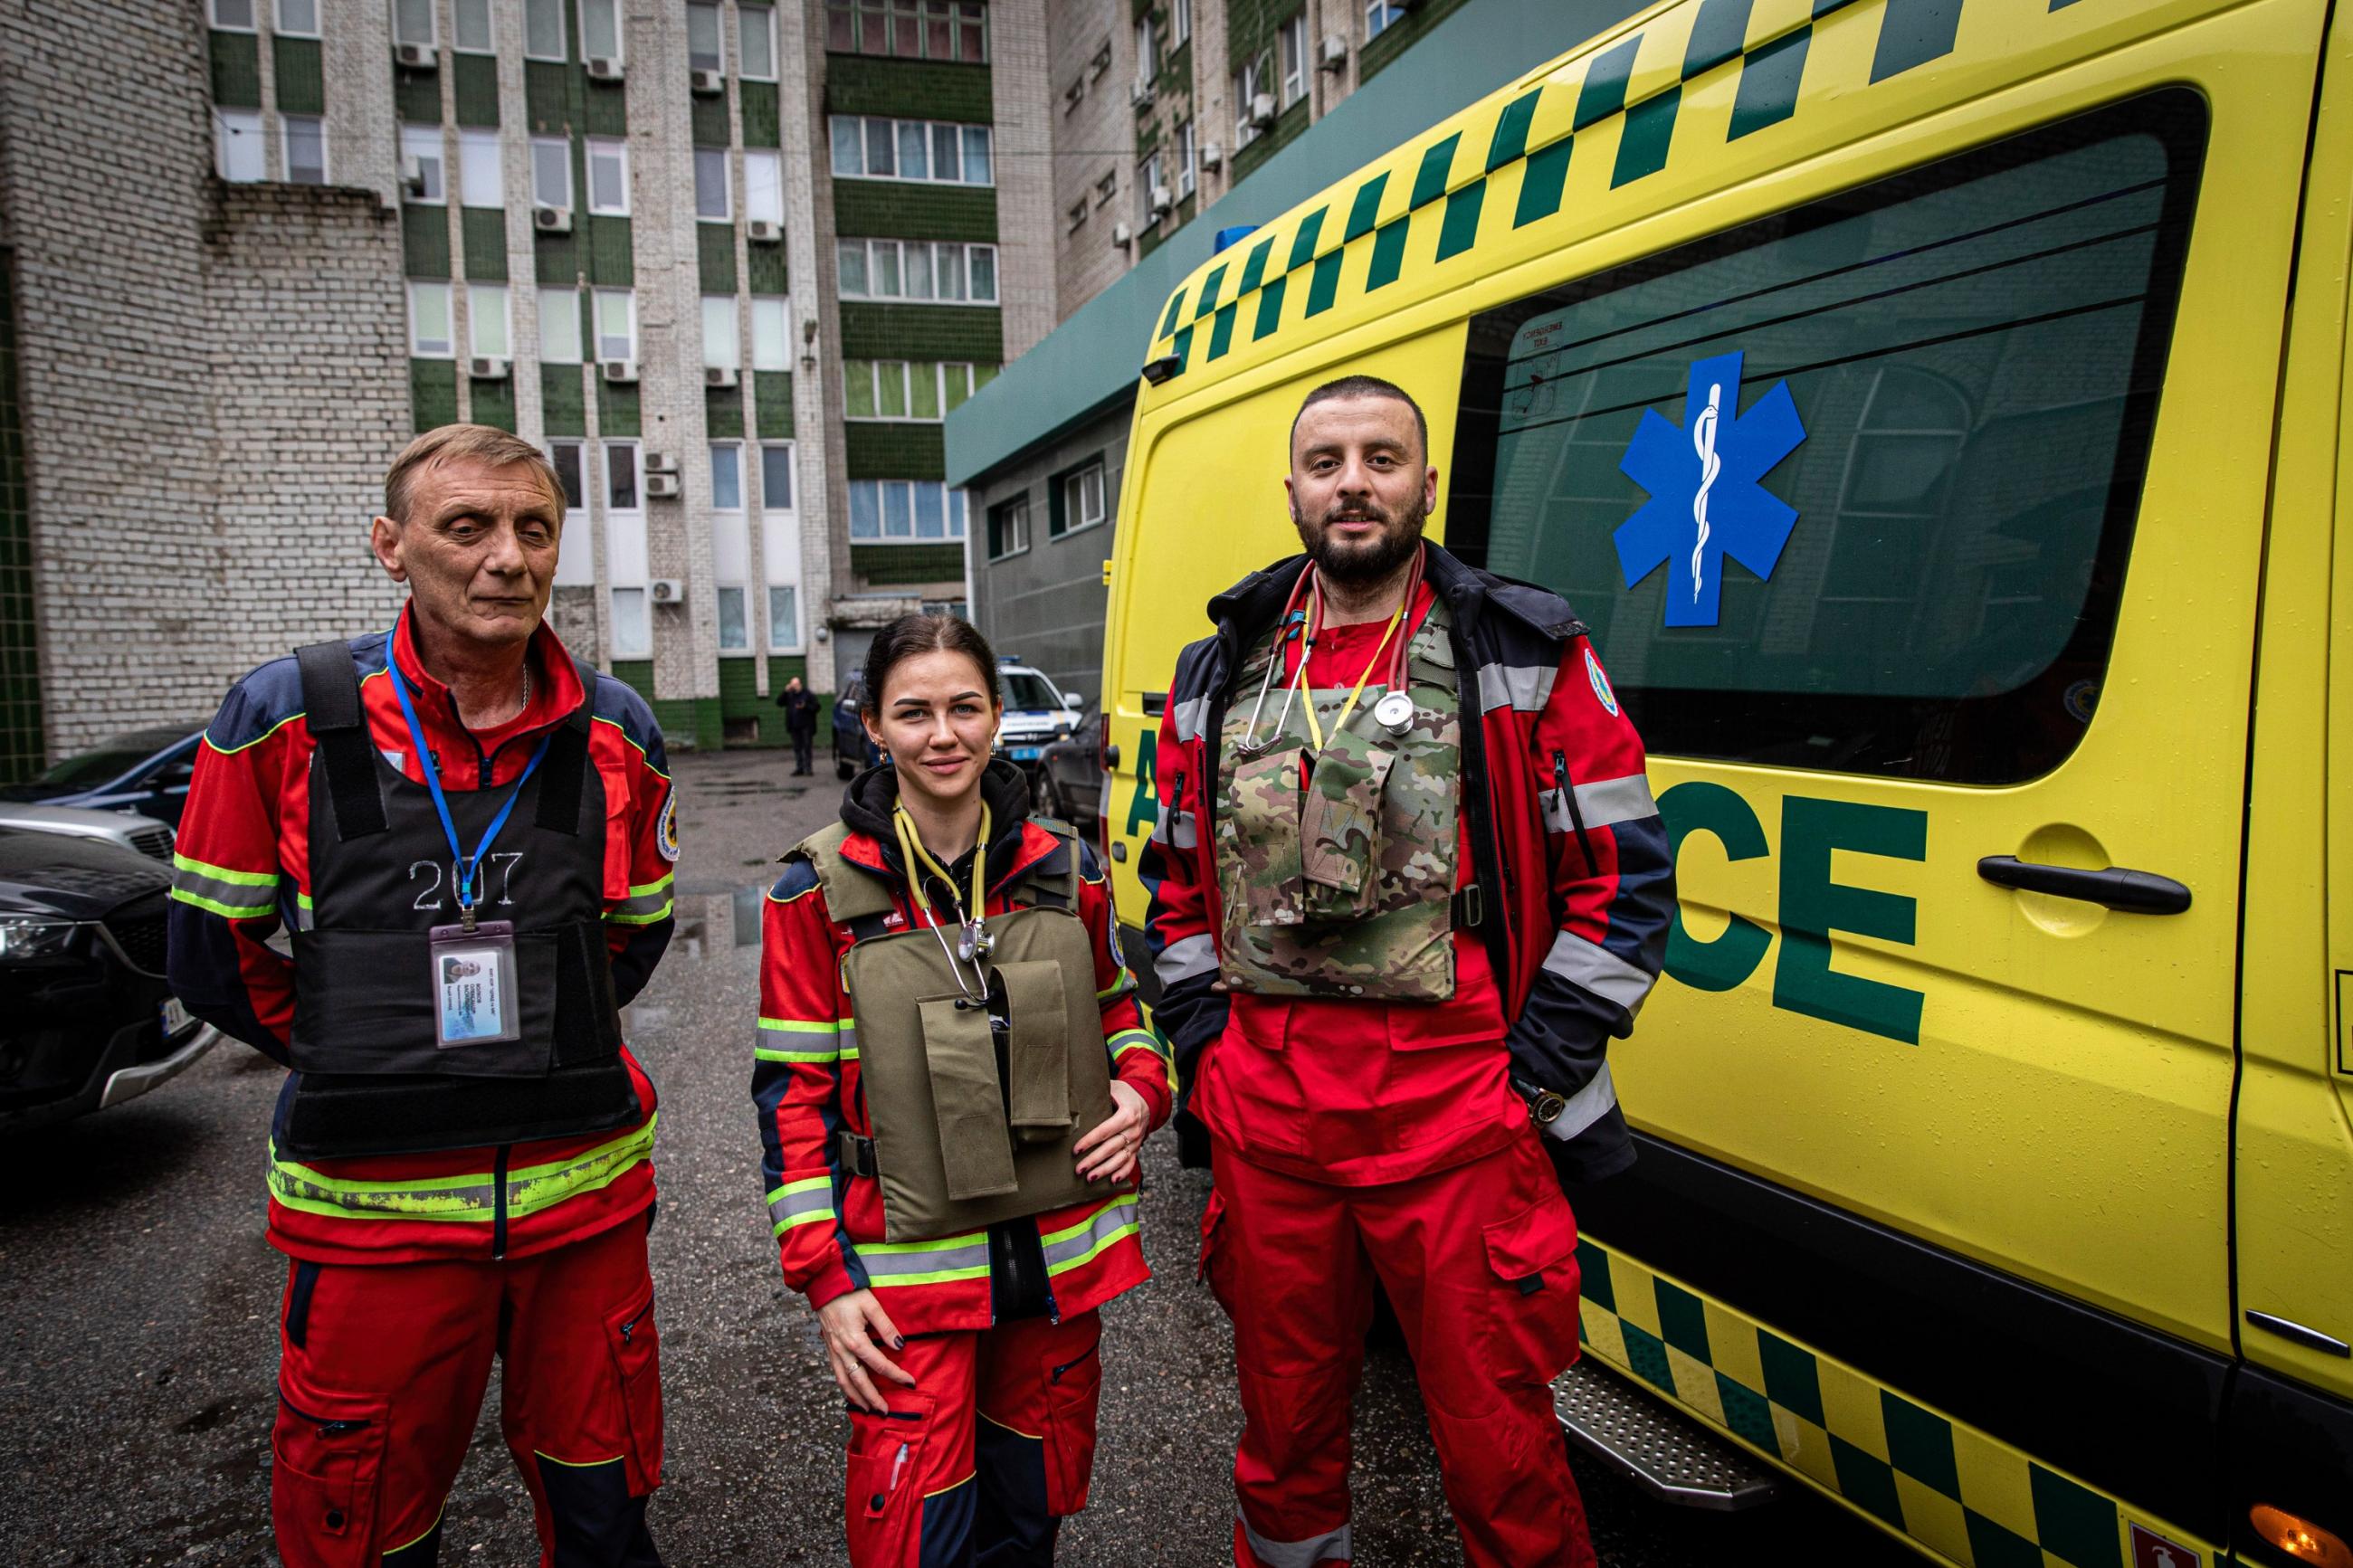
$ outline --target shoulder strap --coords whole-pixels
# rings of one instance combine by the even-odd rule
[[[840,852],[851,831],[845,824],[837,822],[801,841],[786,858],[805,858],[816,872],[829,919],[849,930],[854,940],[861,941],[880,932],[883,920],[896,909],[888,887],[879,879],[852,866]]]
[[[1034,816],[1030,820],[1056,839],[1057,848],[1041,858],[1024,872],[1020,880],[1031,896],[1029,900],[1033,907],[1057,908],[1075,913],[1078,910],[1081,881],[1079,843],[1075,829],[1058,819]]]
[[[303,646],[295,650],[302,689],[306,724],[317,748],[327,780],[335,825],[340,837],[345,840],[385,832],[388,826],[376,769],[373,743],[366,726],[358,677],[348,643],[332,641]]]
[[[540,785],[534,824],[542,829],[576,836],[579,830],[580,811],[597,686],[597,675],[594,668],[573,655],[575,674],[583,688],[583,700],[554,731],[539,771]]]

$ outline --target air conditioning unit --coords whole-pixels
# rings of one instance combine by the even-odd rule
[[[1276,100],[1270,94],[1261,93],[1254,96],[1250,102],[1248,121],[1254,128],[1261,130],[1271,125],[1277,114]]]
[[[1345,68],[1348,50],[1347,40],[1340,35],[1328,35],[1320,41],[1319,64],[1324,70],[1335,72]]]
[[[414,155],[402,158],[399,168],[400,183],[405,195],[421,199],[426,193],[426,181],[421,159]]]
[[[1114,247],[1124,247],[1132,242],[1133,236],[1130,226],[1124,222],[1115,224],[1113,231],[1112,243]]]
[[[510,361],[502,357],[475,356],[469,360],[469,377],[475,381],[497,381],[509,379],[511,372]]]
[[[1225,157],[1225,150],[1221,143],[1208,142],[1200,147],[1198,156],[1202,169],[1215,171],[1221,167]]]
[[[648,475],[644,481],[644,493],[649,499],[679,499],[681,494],[681,479],[677,474],[665,475]]]
[[[1150,74],[1139,73],[1132,87],[1131,102],[1133,107],[1138,109],[1147,108],[1152,102],[1155,95],[1154,79]]]
[[[746,236],[748,242],[755,244],[780,244],[784,237],[781,223],[770,220],[754,219],[746,222]]]
[[[1149,205],[1152,215],[1155,219],[1171,212],[1175,204],[1173,194],[1167,185],[1153,185],[1149,192]]]
[[[684,586],[681,579],[659,579],[650,581],[649,595],[650,602],[659,605],[677,605],[684,602]],[[676,488],[673,482],[670,492],[675,495]]]
[[[679,460],[675,455],[659,450],[653,450],[643,453],[643,468],[647,474],[658,474],[677,475],[680,471]]]
[[[591,57],[586,61],[587,73],[591,79],[617,83],[625,79],[625,71],[622,60],[612,57]]]
[[[536,205],[533,209],[533,226],[536,232],[557,235],[569,234],[572,229],[572,214],[569,209],[547,205]]]
[[[698,96],[717,96],[724,93],[724,76],[721,70],[697,68],[690,72],[691,92]]]
[[[734,367],[706,367],[704,371],[704,385],[710,389],[732,389],[740,386],[740,371]]]
[[[431,71],[437,69],[438,58],[437,52],[431,46],[414,44],[396,44],[394,50],[396,67],[414,70]]]
[[[606,383],[617,384],[635,384],[638,379],[638,363],[633,360],[611,360],[603,362],[600,366],[602,377]]]

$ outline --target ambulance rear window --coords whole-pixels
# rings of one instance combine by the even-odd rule
[[[2172,89],[1923,168],[1483,314],[1472,323],[1448,542],[1494,571],[1556,588],[1588,622],[1616,689],[1655,752],[1985,784],[2018,782],[2055,768],[2092,722],[2108,654],[2161,383],[2207,123],[2201,99]]]

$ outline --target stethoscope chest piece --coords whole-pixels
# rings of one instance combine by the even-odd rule
[[[1393,690],[1383,696],[1375,705],[1372,710],[1374,721],[1392,737],[1402,738],[1410,727],[1417,711],[1410,694],[1400,690]]]

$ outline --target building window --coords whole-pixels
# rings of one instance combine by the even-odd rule
[[[944,363],[941,365],[944,412],[952,412],[981,387],[995,379],[998,366],[961,363]]]
[[[453,47],[459,52],[488,55],[495,53],[491,16],[491,0],[453,0]]]
[[[704,295],[701,301],[702,337],[702,362],[705,368],[738,368],[741,363],[739,323],[735,296],[732,295]]]
[[[568,58],[564,15],[564,0],[523,0],[525,26],[524,38],[526,58],[533,59],[563,62]]]
[[[693,173],[697,219],[724,221],[732,219],[733,214],[729,181],[728,154],[726,149],[697,148],[693,150]]]
[[[794,510],[795,452],[792,443],[768,443],[760,447],[761,469],[761,502],[764,512],[786,513]]]
[[[286,181],[296,184],[322,184],[328,183],[324,123],[318,116],[285,116],[281,118],[281,139]]]
[[[710,447],[712,506],[714,510],[739,511],[744,509],[742,480],[742,447],[737,442],[713,442]]]
[[[952,362],[848,361],[844,363],[845,418],[855,420],[935,422],[996,377],[998,366]]]
[[[319,0],[276,0],[274,31],[280,36],[309,37],[320,37]],[[240,7],[250,16],[252,9],[251,0],[240,0]]]
[[[1271,61],[1264,54],[1247,62],[1234,77],[1234,100],[1238,117],[1235,136],[1237,149],[1248,145],[1261,135],[1257,100],[1267,94],[1271,75]]]
[[[911,300],[990,304],[997,303],[997,255],[995,246],[881,239],[844,239],[838,242],[838,288],[844,298],[883,300]]]
[[[258,110],[215,109],[216,169],[221,178],[231,183],[254,183],[267,178],[266,161],[261,116]]]
[[[451,310],[451,285],[446,282],[412,280],[407,284],[408,292],[412,357],[450,360],[454,355],[454,338]]]
[[[210,24],[216,29],[249,33],[257,30],[254,0],[210,0]]]
[[[1074,233],[1084,225],[1092,204],[1083,195],[1068,209],[1066,216],[1068,231]]]
[[[1139,227],[1149,227],[1157,223],[1166,209],[1157,205],[1162,190],[1163,162],[1161,153],[1155,151],[1139,164],[1137,178],[1137,191]]]
[[[1159,72],[1161,66],[1158,35],[1154,14],[1146,11],[1135,20],[1134,30],[1138,88],[1142,89],[1153,81]]]
[[[751,300],[752,366],[756,371],[783,371],[791,369],[790,328],[790,300],[786,296],[754,296]]]
[[[1303,12],[1295,15],[1280,28],[1279,38],[1282,69],[1282,107],[1287,108],[1305,96],[1308,78],[1308,39],[1306,16]]]
[[[1367,0],[1366,7],[1366,36],[1368,40],[1378,36],[1390,26],[1403,17],[1407,8],[1402,0]]]
[[[405,199],[412,204],[438,205],[446,204],[445,154],[442,129],[437,125],[403,125],[400,130],[400,151],[405,166],[413,166],[413,175],[406,187]]]
[[[626,216],[629,212],[628,143],[618,139],[589,138],[586,145],[590,212],[596,214]]]
[[[965,495],[962,490],[948,491],[939,481],[921,480],[852,480],[849,486],[850,507],[849,537],[855,542],[930,542],[964,538],[965,531]]]
[[[615,658],[643,658],[651,654],[650,629],[647,600],[648,591],[643,587],[617,587],[611,590],[613,614],[612,647]]]
[[[772,584],[767,587],[768,640],[771,651],[799,651],[803,646],[799,623],[797,584]]]
[[[838,177],[900,180],[984,185],[993,184],[993,133],[988,126],[839,115],[830,117],[833,172]]]
[[[1102,523],[1106,520],[1104,467],[1099,458],[1058,478],[1060,505],[1052,510],[1049,521],[1049,532],[1051,537],[1061,537]]]
[[[573,206],[571,148],[566,138],[533,138],[531,146],[533,204],[568,212]]]
[[[1178,122],[1175,134],[1176,170],[1176,195],[1179,202],[1196,195],[1198,153],[1193,121],[1188,119]]]
[[[633,291],[628,289],[598,289],[595,290],[598,360],[603,362],[633,361],[637,358],[636,314]]]
[[[987,6],[979,0],[826,0],[828,51],[986,63],[987,59]]]
[[[395,44],[410,45],[431,49],[438,45],[433,0],[393,0],[393,36]]]
[[[1172,51],[1184,46],[1189,39],[1192,26],[1191,0],[1171,0],[1170,10],[1169,47]]]
[[[582,359],[582,329],[580,303],[576,289],[552,287],[538,289],[539,359],[544,364],[578,364]]]
[[[547,446],[547,455],[562,486],[567,512],[575,512],[585,506],[584,444],[576,440],[551,440]]]
[[[1005,502],[990,510],[987,520],[987,553],[990,560],[997,560],[1025,552],[1029,547],[1029,509],[1026,495]]]
[[[745,609],[746,590],[742,585],[722,585],[715,589],[715,606],[717,615],[718,646],[722,652],[748,650],[749,645]]]
[[[774,12],[770,5],[739,5],[739,47],[738,68],[741,78],[753,80],[772,80],[776,79]]]
[[[468,283],[469,333],[472,355],[507,360],[512,358],[509,289],[504,284]]]
[[[772,150],[747,149],[744,154],[744,216],[748,222],[772,224],[781,227],[784,217],[781,163],[781,153]]]
[[[498,132],[487,130],[461,130],[459,133],[460,199],[465,207],[499,209],[504,207],[502,156]]]
[[[686,6],[688,63],[691,70],[720,72],[724,69],[721,6],[712,0],[691,0]]]
[[[582,53],[586,58],[606,58],[618,61],[624,58],[618,8],[619,0],[579,0]]]
[[[1099,207],[1110,202],[1116,194],[1116,170],[1106,170],[1095,184],[1094,205]]]

